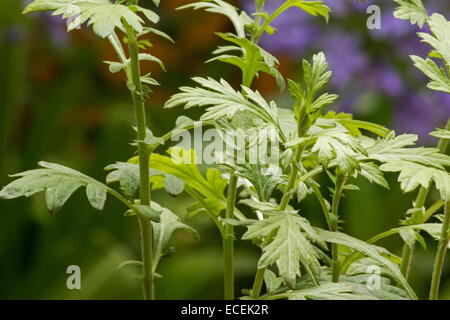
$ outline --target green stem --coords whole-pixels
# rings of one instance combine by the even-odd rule
[[[142,88],[137,39],[135,31],[128,25],[126,25],[127,30],[128,44],[130,60],[131,79],[128,80],[132,89],[131,91],[135,109],[137,129],[137,140],[140,141],[138,145],[139,166],[140,180],[140,203],[143,205],[150,205],[151,200],[149,174],[149,162],[150,156],[148,148],[143,142],[146,137],[146,115],[144,101],[144,93]],[[141,251],[143,266],[143,291],[145,300],[154,300],[153,270],[152,263],[152,254],[153,228],[150,220],[137,214],[139,223],[141,236]]]
[[[264,22],[261,27],[259,27],[257,32],[256,33],[253,38],[255,43],[257,43],[260,39],[266,29],[274,19],[275,19],[290,6],[287,0],[282,6],[281,6],[267,18]]]
[[[403,273],[406,279],[408,279],[412,263],[414,249],[415,245],[409,245],[405,243],[404,242],[402,253],[402,261],[400,267],[401,272]],[[417,196],[416,200],[414,204],[414,208],[419,209],[424,207],[429,191],[429,187],[425,188],[421,187]]]
[[[294,193],[294,187],[298,174],[298,169],[295,163],[299,163],[301,160],[302,153],[303,151],[303,147],[298,147],[296,151],[295,157],[295,161],[296,162],[291,165],[291,170],[290,170],[288,183],[286,187],[285,193],[284,193],[280,202],[279,209],[281,211],[287,210],[286,209],[291,198]]]
[[[439,289],[443,267],[447,250],[448,250],[449,237],[450,215],[450,201],[445,203],[445,210],[444,217],[442,225],[442,229],[436,256],[434,265],[432,278],[429,298],[432,300],[437,300],[438,298]]]
[[[225,300],[234,300],[234,234],[233,225],[229,223],[225,223],[225,234],[223,238],[223,245],[224,267],[224,296]],[[230,179],[227,196],[226,219],[234,219],[234,211],[236,196],[236,191],[238,178],[236,174],[232,172]]]
[[[264,2],[257,2],[256,5],[256,9],[255,11],[257,14],[254,21],[255,21],[256,29],[258,31],[261,26],[262,18],[260,14],[263,12],[264,6]],[[253,33],[255,34],[252,34],[252,42],[256,44],[258,41],[260,37],[257,33]]]
[[[265,268],[260,268],[262,269],[258,269],[256,274],[255,277],[254,283],[251,292],[251,294],[254,299],[258,299],[260,296],[260,294],[262,286],[264,280]]]
[[[285,211],[294,193],[294,187],[299,173],[298,168],[296,164],[301,162],[304,146],[300,145],[296,147],[295,158],[291,165],[288,182],[284,193],[280,202],[278,210],[281,211]],[[262,285],[264,278],[265,268],[257,270],[252,291],[252,297],[256,299],[259,297]],[[301,137],[306,133],[308,129],[306,126],[301,125],[306,123],[304,120],[306,116],[302,111],[298,118],[298,136]]]
[[[345,178],[339,174],[336,178],[335,186],[335,190],[333,195],[331,211],[331,231],[336,232],[338,231],[338,214],[340,199],[342,198],[342,194],[343,188],[345,184]],[[339,282],[340,271],[339,254],[339,249],[338,245],[333,243],[332,246],[332,282]]]

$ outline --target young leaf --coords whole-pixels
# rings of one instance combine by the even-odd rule
[[[450,132],[449,130],[445,130],[440,128],[437,128],[436,131],[431,132],[429,135],[434,137],[436,138],[450,140]]]
[[[86,191],[89,202],[96,210],[103,210],[107,194],[107,187],[103,184],[77,171],[64,166],[52,163],[42,162],[38,164],[44,169],[38,169],[27,171],[13,175],[11,176],[19,178],[6,186],[0,191],[0,198],[6,199],[10,199],[24,196],[28,197],[37,193],[45,191],[47,207],[51,212],[55,212],[61,209],[71,195],[80,187],[86,187]]]
[[[409,20],[413,24],[417,24],[421,29],[428,18],[428,15],[426,10],[421,1],[422,0],[393,0],[400,5],[396,8],[394,12],[394,16],[399,19],[405,20]]]
[[[283,281],[282,279],[277,277],[271,270],[266,270],[264,274],[264,282],[269,293],[274,291],[280,287],[282,285]]]
[[[155,203],[154,205],[160,213],[160,223],[152,223],[153,227],[153,233],[154,243],[153,249],[154,257],[157,257],[157,259],[163,255],[167,247],[169,241],[174,231],[181,229],[184,229],[188,231],[192,234],[198,239],[199,235],[197,231],[191,227],[181,222],[179,217],[177,215],[167,208],[160,206]]]
[[[316,141],[311,150],[313,153],[317,153],[319,163],[326,167],[327,167],[331,160],[336,160],[340,171],[345,174],[350,174],[355,170],[360,170],[360,165],[358,159],[358,154],[367,154],[367,153],[355,137],[338,128],[333,128],[331,129],[323,129],[311,135],[311,138],[316,139]]]
[[[283,77],[278,70],[277,66],[279,63],[277,59],[269,53],[249,40],[245,38],[238,37],[232,34],[220,33],[216,33],[223,39],[239,46],[235,46],[221,47],[213,53],[220,54],[207,62],[209,62],[217,60],[234,65],[241,69],[243,76],[243,83],[250,83],[254,78],[258,76],[259,72],[264,72],[275,77],[279,87],[283,90],[285,85]],[[239,55],[233,55],[229,52],[238,50]]]
[[[307,272],[313,276],[318,276],[320,273],[319,257],[313,243],[322,247],[326,248],[322,240],[312,228],[307,220],[296,214],[285,212],[279,212],[250,226],[247,231],[243,236],[244,240],[256,239],[268,236],[275,233],[274,237],[268,244],[263,247],[263,254],[260,259],[258,264],[259,268],[265,268],[276,263],[281,276],[285,282],[290,287],[294,287],[297,277],[301,276],[300,269],[301,264]]]
[[[237,174],[242,177],[247,179],[251,183],[257,194],[259,200],[263,202],[267,202],[272,194],[274,189],[280,184],[283,180],[279,174],[277,174],[270,170],[272,168],[265,168],[258,164],[243,164],[235,167]]]
[[[436,63],[432,60],[428,58],[425,60],[417,56],[412,55],[411,58],[415,66],[432,80],[427,84],[428,88],[432,90],[445,92],[450,94],[450,80],[445,72],[442,68],[438,67]]]

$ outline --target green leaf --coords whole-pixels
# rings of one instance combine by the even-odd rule
[[[111,73],[115,73],[120,72],[120,71],[125,69],[126,67],[126,65],[122,63],[118,62],[109,61],[105,61],[103,62],[109,65],[109,70]]]
[[[69,18],[76,17],[68,26],[69,31],[80,27],[82,24],[87,22],[88,25],[93,27],[93,31],[102,38],[105,38],[114,33],[114,29],[118,28],[123,31],[124,29],[124,21],[130,25],[135,30],[139,33],[143,31],[143,20],[130,9],[126,6],[117,4],[113,4],[108,1],[104,4],[94,4],[87,2],[75,2],[75,5],[79,7],[80,11],[76,12],[65,11],[65,7],[55,11],[53,15],[63,15],[63,18]],[[79,18],[76,16],[79,14]]]
[[[124,216],[128,217],[135,216],[138,214],[147,218],[155,222],[159,222],[160,220],[161,211],[160,209],[159,211],[157,206],[156,208],[152,202],[151,205],[134,205],[134,206],[133,210],[129,209],[124,214]]]
[[[157,63],[161,68],[162,70],[166,71],[166,69],[162,61],[158,58],[150,54],[146,53],[140,53],[139,56],[139,60],[142,61],[148,61]]]
[[[194,10],[203,9],[208,12],[216,13],[221,14],[229,18],[233,25],[236,31],[237,36],[241,38],[245,38],[245,28],[249,23],[248,17],[239,14],[237,8],[221,0],[213,0],[211,1],[205,1],[197,2],[185,5],[178,8],[178,10],[189,8],[193,8]]]
[[[288,7],[297,7],[314,16],[323,16],[328,23],[329,18],[329,14],[332,10],[327,6],[325,5],[323,1],[313,1],[293,0],[289,0],[285,2]]]
[[[277,277],[271,270],[266,270],[264,274],[264,282],[266,286],[267,290],[267,292],[271,293],[272,292],[279,288],[282,285],[283,281],[282,279]]]
[[[429,19],[429,24],[431,31],[433,35],[426,33],[418,33],[421,38],[435,49],[443,59],[448,66],[450,66],[450,22],[442,15],[438,13],[434,13]]]
[[[68,27],[69,31],[79,27],[85,22],[93,27],[94,32],[101,37],[105,38],[114,33],[114,29],[118,28],[124,31],[124,21],[140,34],[143,30],[143,21],[130,7],[119,4],[114,4],[107,0],[36,0],[24,9],[24,13],[30,13],[40,11],[54,11],[52,15],[62,15],[64,19],[74,18]],[[156,23],[159,19],[156,14],[149,10],[135,6],[137,10],[143,13],[151,21]]]
[[[216,33],[223,39],[239,46],[238,47],[234,46],[221,47],[213,53],[220,54],[207,62],[209,62],[217,60],[234,65],[241,69],[243,76],[243,83],[250,84],[254,78],[258,76],[259,72],[264,72],[275,77],[279,87],[283,90],[285,85],[283,76],[280,73],[277,68],[279,62],[275,57],[260,47],[249,40],[248,39],[239,37],[232,34],[222,33]],[[231,55],[229,51],[237,51],[238,55]]]
[[[236,166],[236,173],[240,176],[247,179],[252,185],[257,194],[260,201],[264,202],[268,201],[277,185],[284,181],[280,176],[281,170],[280,168],[278,175],[275,171],[274,167],[264,167],[259,164],[243,164]]]
[[[224,191],[227,185],[227,180],[223,179],[220,173],[217,169],[209,168],[206,173],[206,180],[203,176],[196,165],[196,156],[194,150],[186,150],[180,147],[173,147],[167,152],[172,156],[165,156],[155,153],[151,153],[150,164],[151,168],[165,175],[173,175],[185,183],[185,186],[193,189],[206,199],[211,199],[219,211],[225,208],[226,204],[226,199],[224,195]],[[130,159],[131,163],[138,163],[138,157]]]
[[[387,181],[385,179],[382,172],[375,163],[367,162],[365,163],[360,163],[361,172],[360,170],[360,172],[362,176],[372,183],[375,183],[387,189],[389,189],[389,185]]]
[[[339,118],[335,120],[342,125],[352,133],[356,135],[361,135],[360,129],[363,129],[376,134],[381,137],[387,137],[389,134],[390,132],[391,131],[383,126],[373,123],[359,120],[351,119],[339,119]]]
[[[158,205],[160,212],[160,223],[152,223],[153,227],[153,251],[154,257],[157,257],[157,259],[163,255],[166,249],[170,239],[174,231],[181,229],[187,230],[192,234],[198,239],[199,235],[197,231],[191,227],[181,222],[179,217],[177,215],[167,208]]]
[[[398,180],[401,184],[401,187],[404,192],[409,192],[414,190],[420,186],[427,188],[433,180],[436,186],[439,191],[442,199],[445,201],[450,201],[450,176],[446,171],[432,167],[429,167],[411,162],[398,160],[386,163],[380,166],[381,171],[396,172],[400,172]]]
[[[86,188],[86,194],[89,201],[92,207],[99,211],[102,211],[107,197],[107,186],[97,183],[89,183]]]
[[[151,33],[163,38],[173,43],[174,43],[174,41],[169,35],[164,32],[154,28],[150,27],[144,27],[143,30],[144,31],[140,34],[141,36],[146,34]]]
[[[413,24],[417,24],[421,29],[428,18],[428,15],[426,10],[421,1],[422,0],[393,0],[399,5],[394,12],[394,16],[399,19],[405,20],[409,20]]]
[[[53,11],[73,5],[82,1],[78,0],[35,0],[27,6],[23,11],[23,14],[27,14],[36,12],[47,11]],[[105,4],[108,0],[89,0],[90,3],[101,4]]]
[[[299,8],[313,16],[323,16],[328,23],[329,15],[332,9],[325,5],[323,1],[315,1],[293,0],[287,0],[277,9],[271,17],[271,20],[273,20],[286,10],[292,7],[296,7]]]
[[[445,92],[450,94],[450,80],[445,72],[442,68],[438,67],[436,63],[432,60],[428,58],[425,60],[417,56],[412,55],[411,58],[415,66],[419,69],[427,76],[432,80],[427,84],[428,88],[432,90]]]
[[[132,265],[134,265],[138,266],[142,268],[143,264],[141,261],[133,260],[127,260],[122,262],[117,266],[117,270],[120,270],[126,267]]]
[[[450,131],[448,130],[446,130],[438,128],[437,127],[436,131],[431,132],[429,135],[434,137],[437,138],[441,139],[450,140]]]
[[[402,287],[408,293],[409,297],[413,299],[417,299],[416,295],[402,274],[398,266],[388,259],[382,256],[379,251],[377,247],[360,240],[352,237],[343,233],[337,232],[333,232],[317,228],[316,229],[319,237],[325,241],[349,247],[369,257],[370,257],[389,270],[398,282]]]
[[[80,187],[86,187],[87,196],[90,203],[94,208],[100,211],[103,209],[107,194],[107,187],[103,184],[77,171],[64,166],[52,163],[42,162],[38,164],[44,169],[38,169],[27,171],[13,175],[12,177],[18,178],[3,188],[0,192],[0,198],[6,199],[10,199],[24,196],[28,197],[37,193],[45,191],[47,207],[52,212],[58,211],[66,202],[71,195]]]
[[[126,197],[132,200],[136,194],[139,187],[139,168],[137,165],[128,163],[118,162],[118,163],[110,165],[105,168],[107,170],[113,170],[107,175],[106,182],[109,184],[119,181],[121,189]],[[157,173],[153,171],[151,175]]]
[[[285,282],[290,287],[294,287],[297,277],[301,276],[300,269],[301,264],[313,277],[320,275],[320,270],[319,257],[316,248],[313,243],[324,248],[325,246],[322,240],[313,229],[307,220],[296,214],[292,214],[287,212],[280,212],[263,220],[257,222],[249,227],[247,232],[243,236],[244,240],[256,239],[275,234],[269,243],[263,247],[263,254],[260,259],[258,265],[259,268],[265,268],[276,263],[281,276]]]
[[[318,157],[318,162],[326,168],[332,160],[336,160],[339,170],[344,174],[350,174],[356,170],[360,170],[360,166],[358,158],[359,154],[368,154],[357,139],[349,134],[344,130],[337,128],[333,128],[329,129],[320,129],[316,132],[311,134],[311,138],[316,140],[310,152],[316,153]]]
[[[242,88],[246,95],[245,97],[241,92],[235,90],[223,79],[219,82],[211,78],[197,78],[192,79],[203,87],[180,87],[181,93],[176,94],[169,99],[165,105],[165,108],[171,108],[180,105],[184,105],[186,109],[197,106],[201,107],[210,106],[202,116],[200,120],[208,121],[220,119],[224,117],[230,119],[239,111],[247,111],[256,116],[265,122],[277,124],[277,108],[274,108],[274,103],[270,103],[266,102],[259,92],[245,87]]]
[[[351,284],[345,283],[325,283],[317,287],[313,287],[300,290],[296,290],[288,293],[275,296],[275,298],[287,298],[290,300],[364,300],[369,298],[363,295],[357,295],[352,292],[354,288]]]
[[[328,71],[328,63],[325,55],[322,51],[313,56],[311,65],[307,60],[303,60],[303,75],[306,86],[310,92],[315,92],[324,87],[328,82],[332,75],[332,71]]]
[[[333,283],[331,280],[331,272],[328,270],[323,270],[319,280],[321,285],[316,287],[308,275],[303,277],[297,282],[294,291],[284,287],[278,288],[276,294],[270,293],[260,297],[267,300],[281,299],[300,300],[372,300],[402,300],[409,299],[408,294],[403,290],[391,284],[392,275],[385,267],[381,266],[373,259],[364,257],[353,262],[349,267],[346,274],[341,275],[339,283]],[[380,288],[369,287],[368,284],[373,276],[369,268],[374,266],[378,266],[381,272],[380,277]],[[243,297],[246,301],[252,297]]]
[[[439,150],[435,148],[425,148],[421,147],[417,148],[411,148],[410,146],[414,145],[417,140],[417,135],[409,134],[403,134],[396,137],[394,132],[393,132],[386,137],[387,138],[374,140],[375,139],[366,138],[362,141],[362,145],[369,155],[363,158],[370,160],[374,160],[382,162],[389,162],[402,160],[436,168],[442,169],[446,166],[450,166],[450,157],[439,152]]]

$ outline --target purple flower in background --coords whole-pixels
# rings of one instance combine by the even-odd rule
[[[384,92],[393,97],[398,97],[405,93],[405,88],[403,84],[403,80],[400,75],[393,66],[384,64],[374,64],[370,66],[366,66],[366,71],[368,76],[362,78],[362,81],[365,87],[371,90]]]
[[[444,93],[432,91],[428,91],[417,94],[407,95],[398,100],[404,103],[397,104],[397,107],[394,121],[394,125],[398,133],[413,132],[419,135],[422,140],[430,141],[431,139],[428,133],[438,126],[444,126],[446,121],[450,116],[450,95]]]
[[[323,44],[320,45],[321,50],[326,53],[330,68],[333,72],[333,76],[331,80],[331,84],[336,87],[341,87],[345,85],[355,76],[361,73],[368,62],[367,58],[361,50],[358,37],[353,36],[349,33],[339,32],[333,32],[324,37]]]

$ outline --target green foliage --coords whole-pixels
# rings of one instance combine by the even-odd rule
[[[258,264],[259,268],[265,268],[276,263],[280,274],[283,279],[288,286],[294,287],[296,278],[301,275],[300,268],[300,264],[312,276],[314,277],[320,274],[320,269],[319,256],[313,243],[325,249],[326,247],[323,241],[312,228],[307,220],[297,214],[288,212],[278,212],[261,221],[251,225],[243,236],[243,240],[257,239],[263,237],[269,237],[270,241],[263,246],[263,254],[260,259]]]
[[[165,108],[170,108],[181,105],[184,105],[186,109],[197,106],[202,107],[209,106],[199,120],[205,121],[216,120],[223,118],[231,119],[237,112],[246,111],[266,122],[277,124],[278,111],[275,102],[268,103],[261,95],[258,91],[254,91],[244,86],[241,87],[245,95],[235,90],[223,78],[219,82],[211,78],[196,78],[192,79],[203,87],[180,87],[181,93],[176,94],[169,99],[165,105]]]
[[[142,278],[148,287],[158,275],[154,273],[161,258],[171,252],[170,239],[175,230],[184,229],[199,237],[196,231],[184,223],[177,214],[151,200],[151,190],[164,188],[169,195],[176,196],[184,192],[195,200],[187,208],[188,218],[206,213],[221,232],[226,257],[233,256],[234,227],[248,227],[242,239],[251,240],[262,250],[251,298],[282,299],[411,299],[417,298],[398,265],[400,259],[372,242],[397,233],[410,249],[417,243],[426,244],[419,232],[425,231],[442,244],[449,235],[441,231],[449,217],[447,211],[441,223],[425,223],[435,212],[427,213],[423,207],[425,200],[414,203],[414,211],[421,218],[404,220],[402,226],[391,229],[366,242],[337,231],[339,226],[339,202],[345,191],[360,189],[349,180],[360,175],[372,183],[390,188],[382,172],[399,172],[400,186],[405,193],[420,187],[427,192],[433,184],[440,193],[441,201],[450,201],[450,177],[446,168],[450,166],[450,158],[442,149],[414,147],[418,136],[409,134],[397,135],[383,126],[355,119],[344,113],[324,112],[339,98],[336,94],[322,92],[332,76],[325,54],[319,51],[310,61],[303,59],[300,81],[288,80],[292,108],[282,109],[251,88],[254,80],[263,72],[275,78],[281,91],[285,87],[284,78],[278,70],[279,61],[257,44],[264,33],[274,34],[277,30],[270,24],[289,8],[296,7],[313,16],[321,16],[328,22],[330,10],[322,1],[285,0],[270,14],[264,10],[265,0],[256,0],[256,12],[250,15],[222,0],[200,1],[179,8],[201,9],[226,16],[234,26],[235,33],[216,33],[227,45],[218,47],[210,61],[220,61],[238,67],[242,73],[242,82],[237,91],[227,80],[195,77],[195,87],[184,86],[166,102],[165,109],[178,106],[207,108],[200,118],[204,125],[213,126],[223,135],[226,130],[241,130],[249,141],[245,146],[246,153],[258,140],[258,135],[275,128],[279,142],[280,163],[253,163],[229,154],[222,155],[226,161],[201,171],[194,151],[176,147],[170,148],[167,155],[155,153],[171,136],[202,125],[184,116],[178,119],[174,129],[162,137],[156,137],[146,125],[145,100],[150,91],[148,86],[159,84],[150,74],[140,74],[140,63],[155,62],[165,71],[164,63],[158,58],[144,51],[153,45],[143,36],[151,33],[172,41],[169,35],[145,25],[145,20],[155,24],[160,19],[155,12],[138,6],[137,1],[81,0],[34,0],[23,12],[50,11],[72,21],[68,27],[69,31],[87,23],[99,37],[107,38],[117,54],[119,61],[105,61],[111,73],[124,72],[135,105],[137,139],[131,143],[138,148],[138,155],[127,162],[119,162],[108,166],[107,184],[119,183],[120,192],[77,171],[60,165],[40,162],[42,168],[13,175],[16,179],[0,191],[0,198],[10,199],[44,192],[47,206],[51,212],[57,212],[77,189],[84,187],[90,204],[97,210],[103,210],[108,192],[128,207],[127,216],[135,216],[139,219],[143,244],[141,261],[124,262],[120,267],[132,264],[142,267]],[[441,14],[428,15],[420,0],[394,0],[399,6],[393,15],[422,27],[427,23],[431,33],[419,33],[420,37],[433,48],[427,59],[411,55],[412,63],[430,79],[429,89],[450,93],[450,22]],[[315,228],[289,204],[295,194],[299,203],[312,194],[318,199],[330,231]],[[368,267],[376,265],[382,273],[382,287],[372,290],[367,287]],[[329,202],[321,191],[325,184],[318,184],[318,174],[327,174],[331,182]],[[236,208],[236,202],[248,206],[258,219],[250,219]],[[430,135],[445,140],[450,139],[449,128],[436,130]],[[267,292],[261,296],[259,287],[264,280]],[[230,278],[230,265],[225,264],[226,278]],[[116,33],[117,29],[126,35],[121,41]],[[328,253],[327,242],[331,244],[331,258]],[[146,289],[146,298],[153,295]],[[277,272],[268,270],[275,265]]]
[[[74,18],[72,22],[68,25],[68,31],[78,28],[85,22],[89,25],[93,27],[94,32],[100,37],[105,38],[113,34],[115,29],[125,30],[124,22],[129,25],[139,33],[143,32],[143,25],[144,21],[136,13],[141,13],[149,20],[154,23],[158,22],[159,18],[153,11],[135,5],[127,6],[120,4],[114,4],[107,0],[91,0],[87,1],[73,0],[64,1],[56,0],[34,0],[24,11],[24,13],[30,13],[40,11],[54,11],[53,15],[61,15],[65,19]]]
[[[107,195],[107,186],[77,171],[64,166],[52,163],[42,162],[38,162],[42,169],[36,169],[12,175],[13,178],[18,178],[3,188],[0,192],[0,198],[7,199],[11,199],[23,196],[28,197],[40,192],[45,192],[45,198],[48,209],[53,213],[59,211],[74,192],[81,187],[85,187],[87,197],[91,206],[97,210],[102,212]]]
[[[446,130],[438,128],[437,127],[436,131],[431,132],[430,135],[436,138],[447,140],[449,140],[450,138],[450,130]]]
[[[445,92],[450,94],[450,80],[444,70],[437,65],[434,61],[428,58],[426,59],[413,55],[412,54],[411,58],[415,66],[423,72],[427,76],[432,80],[427,84],[428,88],[432,90]]]
[[[423,166],[425,165],[399,160],[383,164],[380,168],[381,170],[391,172],[400,172],[398,179],[401,184],[401,187],[404,192],[410,192],[421,186],[427,189],[433,180],[436,186],[439,191],[442,199],[446,201],[450,201],[450,175],[444,170],[433,167]]]
[[[423,5],[421,0],[393,0],[399,5],[394,12],[394,16],[399,19],[405,20],[409,20],[413,24],[417,24],[421,29],[425,23],[428,19],[428,15],[426,10]]]
[[[400,271],[397,265],[388,259],[382,256],[381,253],[386,251],[384,249],[380,251],[380,248],[369,244],[365,242],[340,232],[333,232],[320,229],[316,229],[319,235],[324,241],[334,243],[341,245],[346,246],[355,250],[373,259],[383,266],[387,268],[401,285],[404,290],[408,293],[409,297],[413,299],[417,299],[416,295]]]
[[[154,238],[153,245],[153,256],[158,259],[165,254],[168,247],[169,242],[173,233],[177,230],[183,229],[189,232],[193,235],[198,239],[200,237],[197,231],[191,227],[181,222],[179,217],[169,209],[162,207],[155,203],[151,203],[155,208],[155,210],[159,211],[160,221],[156,223],[153,223],[153,234]]]
[[[419,36],[427,43],[434,48],[439,56],[443,59],[447,66],[450,66],[450,22],[442,15],[438,13],[434,13],[429,19],[429,24],[430,30],[432,34],[424,33],[418,33]]]
[[[243,77],[243,85],[248,86],[254,78],[258,76],[259,72],[265,72],[275,77],[280,88],[283,89],[285,85],[283,77],[277,68],[279,63],[277,59],[269,53],[246,38],[242,38],[231,34],[217,33],[223,39],[234,44],[233,46],[228,46],[220,47],[212,54],[220,54],[207,62],[209,62],[217,60],[234,65],[241,69]],[[235,52],[239,53],[237,56],[230,53]]]

